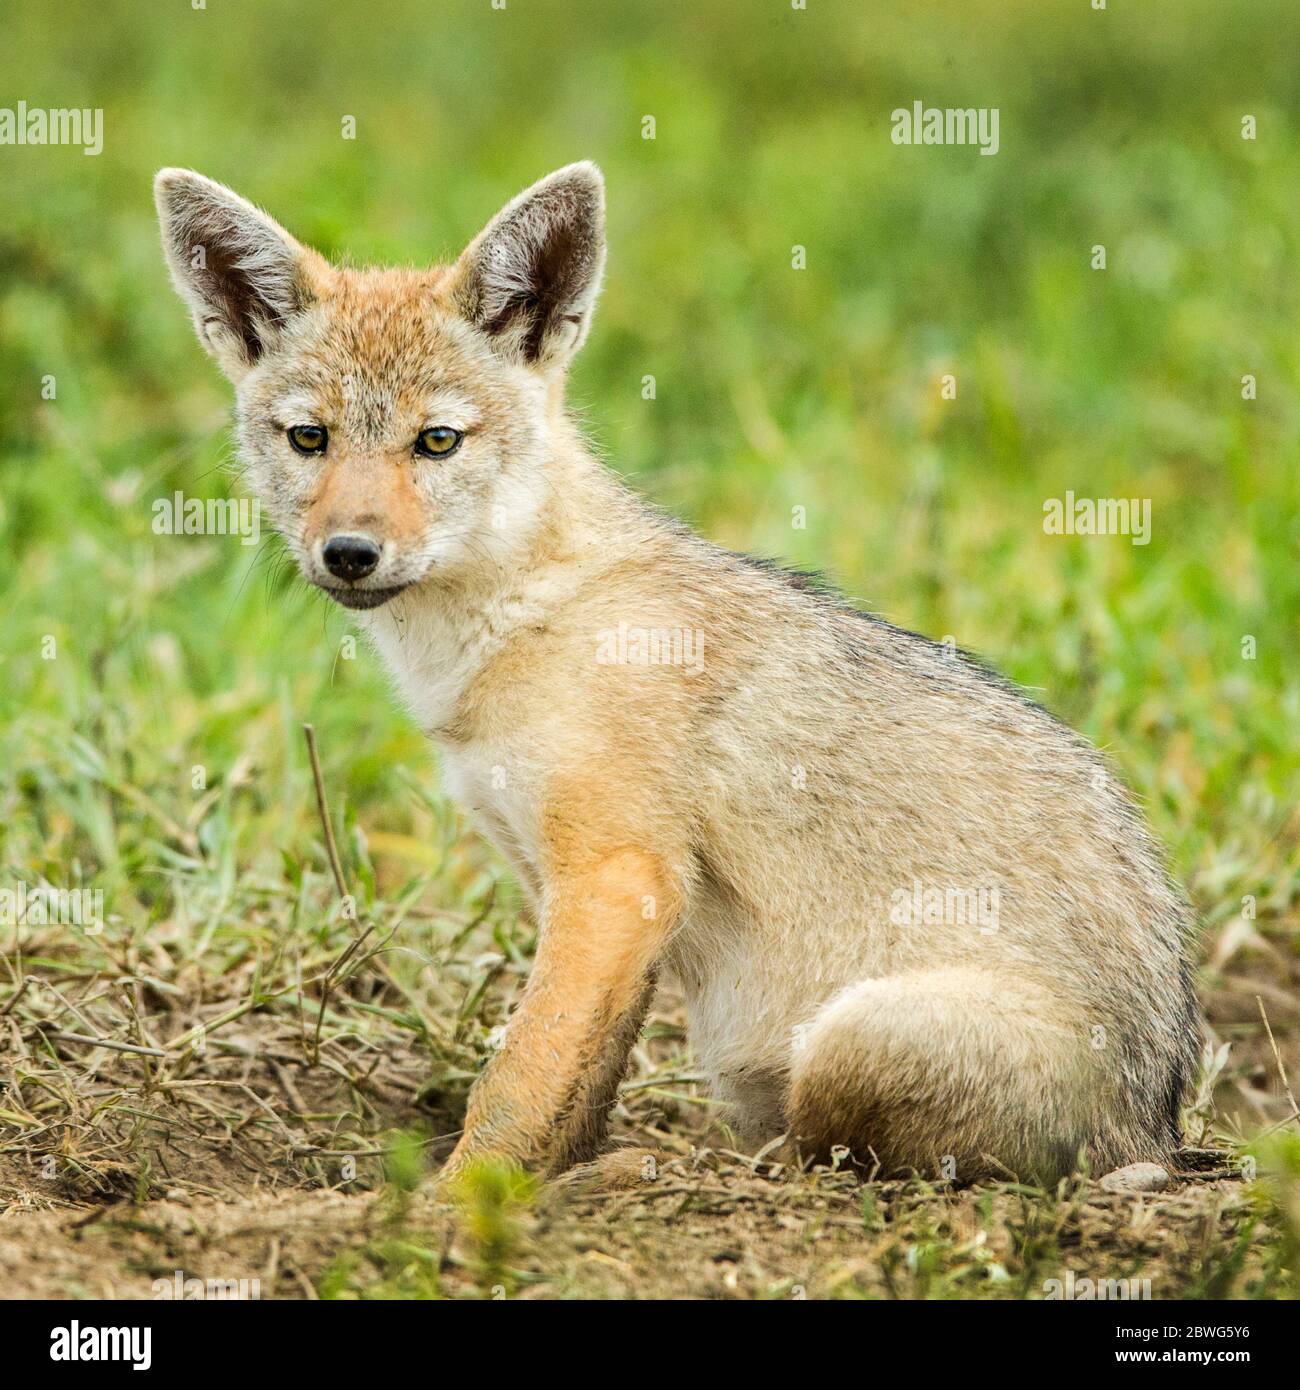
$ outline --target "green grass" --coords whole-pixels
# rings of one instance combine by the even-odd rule
[[[1294,653],[1300,601],[1300,278],[1299,15],[1259,0],[1040,5],[947,0],[909,11],[830,0],[541,5],[537,0],[302,4],[210,0],[207,9],[68,0],[57,13],[30,2],[7,14],[0,101],[105,109],[105,152],[0,146],[8,208],[0,238],[0,881],[103,888],[110,924],[101,938],[41,939],[37,962],[3,942],[0,1005],[23,975],[143,974],[228,1007],[328,969],[353,931],[333,916],[299,725],[317,725],[349,877],[386,948],[362,970],[388,972],[378,1004],[345,990],[322,1017],[327,1038],[394,1029],[429,1058],[435,1091],[461,1095],[532,949],[507,872],[437,793],[436,756],[396,707],[370,654],[346,652],[349,618],[300,586],[274,556],[221,537],[158,537],[150,528],[155,497],[229,493],[228,388],[201,352],[163,271],[148,185],[157,166],[187,164],[233,185],[328,254],[358,260],[446,260],[513,192],[559,163],[594,157],[608,178],[611,253],[605,293],[570,391],[600,451],[650,495],[721,542],[821,569],[890,620],[982,653],[1108,750],[1142,801],[1207,926],[1202,981],[1217,1036],[1236,1045],[1219,1083],[1220,1127],[1244,1136],[1288,1113],[1253,997],[1263,994],[1283,1058],[1300,1074],[1300,814],[1300,687]],[[1000,108],[1000,154],[890,144],[890,111],[912,103]],[[1043,503],[1066,494],[1151,498],[1152,542],[1045,535]],[[130,1012],[108,999],[93,1019],[129,1036]]]

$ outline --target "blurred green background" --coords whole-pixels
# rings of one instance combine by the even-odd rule
[[[316,853],[298,723],[316,721],[331,783],[369,837],[380,888],[445,863],[459,828],[435,852],[421,848],[441,816],[432,752],[396,708],[371,654],[340,655],[350,618],[236,539],[153,535],[152,500],[239,490],[229,470],[229,388],[199,349],[162,266],[149,186],[159,165],[184,164],[230,184],[326,253],[360,262],[446,260],[518,189],[563,162],[593,157],[608,176],[610,262],[595,329],[574,373],[570,396],[602,453],[650,495],[723,543],[818,568],[889,619],[980,652],[1109,749],[1147,809],[1211,929],[1207,993],[1241,970],[1286,994],[1300,960],[1296,620],[1300,611],[1296,266],[1300,240],[1300,10],[1252,0],[1040,3],[944,0],[904,7],[833,0],[633,0],[620,4],[474,0],[301,3],[69,0],[59,6],[8,2],[0,58],[0,105],[103,107],[105,151],[0,146],[0,542],[0,859],[6,874],[107,887],[115,932],[131,937],[205,893],[233,913],[246,883],[276,881],[284,853]],[[1152,498],[1152,543],[1044,535],[1043,500],[1075,494]],[[891,144],[890,111],[914,103],[999,108],[1001,152]],[[501,872],[481,851],[460,847],[465,877]],[[940,400],[939,378],[957,376],[957,400]]]

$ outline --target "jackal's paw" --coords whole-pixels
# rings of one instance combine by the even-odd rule
[[[489,1151],[467,1151],[453,1153],[441,1168],[428,1173],[420,1184],[420,1193],[440,1205],[463,1207],[485,1200],[494,1204],[523,1198],[536,1188],[538,1180],[514,1157]]]
[[[592,1161],[577,1165],[559,1176],[555,1181],[560,1186],[576,1186],[585,1190],[606,1191],[630,1190],[653,1183],[659,1179],[661,1167],[671,1156],[661,1151],[644,1148],[624,1147],[613,1149]]]

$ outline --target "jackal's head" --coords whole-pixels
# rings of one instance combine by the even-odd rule
[[[472,567],[504,564],[529,534],[547,490],[552,431],[559,422],[564,372],[588,328],[604,261],[603,182],[596,166],[581,162],[555,172],[506,205],[451,266],[421,270],[336,268],[232,191],[193,172],[169,168],[156,175],[155,191],[167,261],[203,344],[236,386],[238,447],[252,488],[285,538],[306,578],[349,608],[375,608],[413,584],[448,580]]]

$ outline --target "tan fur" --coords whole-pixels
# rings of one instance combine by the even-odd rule
[[[169,262],[207,343],[236,383],[241,458],[307,577],[349,603],[405,585],[402,593],[359,615],[412,715],[442,746],[445,777],[514,867],[542,925],[536,967],[501,1049],[475,1088],[454,1165],[489,1150],[554,1170],[593,1154],[657,976],[673,978],[687,999],[696,1056],[755,1143],[790,1129],[809,1156],[847,1145],[863,1164],[971,1178],[993,1171],[1051,1179],[1083,1159],[1101,1167],[1165,1156],[1177,1140],[1178,1105],[1195,1059],[1197,1016],[1188,961],[1189,916],[1123,791],[1087,744],[966,657],[855,611],[802,578],[711,546],[645,505],[593,458],[563,408],[564,369],[588,330],[604,257],[602,182],[593,165],[555,173],[508,205],[452,267],[430,272],[333,270],[229,191],[183,171],[163,171],[157,189]],[[319,548],[331,529],[366,530],[383,549],[378,571],[342,593],[322,568]],[[970,899],[997,893],[996,923],[901,910],[921,892]],[[445,462],[411,456],[417,431],[439,423],[465,431],[460,450]],[[332,451],[322,460],[295,457],[282,432],[301,422],[328,425]],[[665,632],[654,664],[629,664],[611,633]],[[228,242],[206,279],[186,271],[196,237]]]

